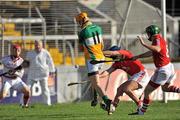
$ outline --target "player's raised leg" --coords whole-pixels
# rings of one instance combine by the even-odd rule
[[[166,83],[166,84],[162,86],[162,90],[165,92],[169,92],[180,93],[180,88],[173,85],[170,85],[170,83]]]
[[[140,85],[135,81],[130,80],[132,81],[127,81],[118,87],[117,92],[117,93],[113,102],[114,107],[117,107],[119,103],[120,99],[120,96],[124,95],[122,94],[125,93],[135,102],[137,106],[140,106],[141,104],[141,100],[139,100],[137,96],[133,91],[139,89],[143,87]]]

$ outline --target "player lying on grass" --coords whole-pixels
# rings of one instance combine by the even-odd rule
[[[146,28],[146,32],[148,37],[148,40],[152,42],[152,44],[150,45],[146,44],[143,39],[142,37],[138,36],[138,39],[143,46],[150,50],[150,51],[147,52],[133,57],[132,59],[135,60],[139,58],[149,57],[152,56],[153,58],[154,63],[156,67],[156,69],[148,84],[145,89],[144,94],[143,106],[139,109],[138,110],[135,114],[143,115],[146,111],[151,101],[150,94],[155,90],[160,86],[161,86],[163,91],[166,92],[173,92],[180,93],[180,88],[174,86],[170,84],[175,73],[174,71],[174,67],[172,63],[170,61],[167,44],[165,40],[160,34],[160,29],[158,26],[154,25],[151,25]]]
[[[123,93],[125,93],[135,102],[137,106],[141,106],[141,101],[134,92],[134,90],[140,89],[144,89],[144,88],[147,84],[149,82],[149,78],[148,74],[146,70],[140,61],[138,60],[132,61],[127,59],[131,59],[133,56],[133,55],[130,51],[126,50],[122,50],[117,46],[113,46],[107,51],[105,51],[103,52],[106,57],[110,57],[111,58],[116,59],[117,57],[125,60],[126,61],[122,61],[116,62],[108,69],[104,71],[100,74],[100,78],[106,77],[107,76],[113,72],[117,69],[121,69],[123,70],[130,76],[129,79],[120,85],[117,90],[117,93],[114,100],[113,101],[110,107],[110,113],[114,112],[120,100],[119,97],[123,95]]]
[[[0,99],[1,99],[5,98],[7,94],[11,87],[13,89],[23,93],[24,94],[23,98],[24,106],[22,107],[28,107],[28,102],[30,95],[30,90],[26,84],[22,81],[22,77],[24,73],[24,71],[23,67],[28,67],[28,64],[25,64],[24,59],[20,57],[21,51],[21,49],[19,45],[12,45],[11,50],[11,55],[6,56],[2,58],[0,62],[2,63],[4,68],[3,67],[3,72],[7,72],[7,74],[4,74],[2,77],[3,85],[2,83],[2,88],[0,94]],[[18,68],[20,69],[15,69]]]

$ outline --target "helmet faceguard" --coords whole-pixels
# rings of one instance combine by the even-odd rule
[[[148,36],[148,40],[152,41],[151,40],[152,36],[153,36],[160,33],[160,28],[158,26],[154,25],[151,25],[146,28],[146,32]]]
[[[81,27],[89,20],[88,16],[86,12],[82,12],[75,17],[76,21]]]

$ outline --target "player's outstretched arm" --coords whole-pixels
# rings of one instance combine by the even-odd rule
[[[121,59],[122,57],[122,55],[117,51],[110,51],[106,50],[108,51],[103,51],[104,56],[107,57],[114,59]]]
[[[132,57],[131,60],[135,60],[139,58],[144,58],[152,56],[152,51],[148,51],[144,53],[139,55],[135,56]]]

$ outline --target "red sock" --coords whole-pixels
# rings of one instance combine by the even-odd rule
[[[179,88],[175,86],[170,86],[169,88],[169,92],[171,92],[180,93],[180,88]]]
[[[144,98],[143,103],[143,105],[141,109],[142,112],[146,112],[149,105],[151,101],[152,100]]]

